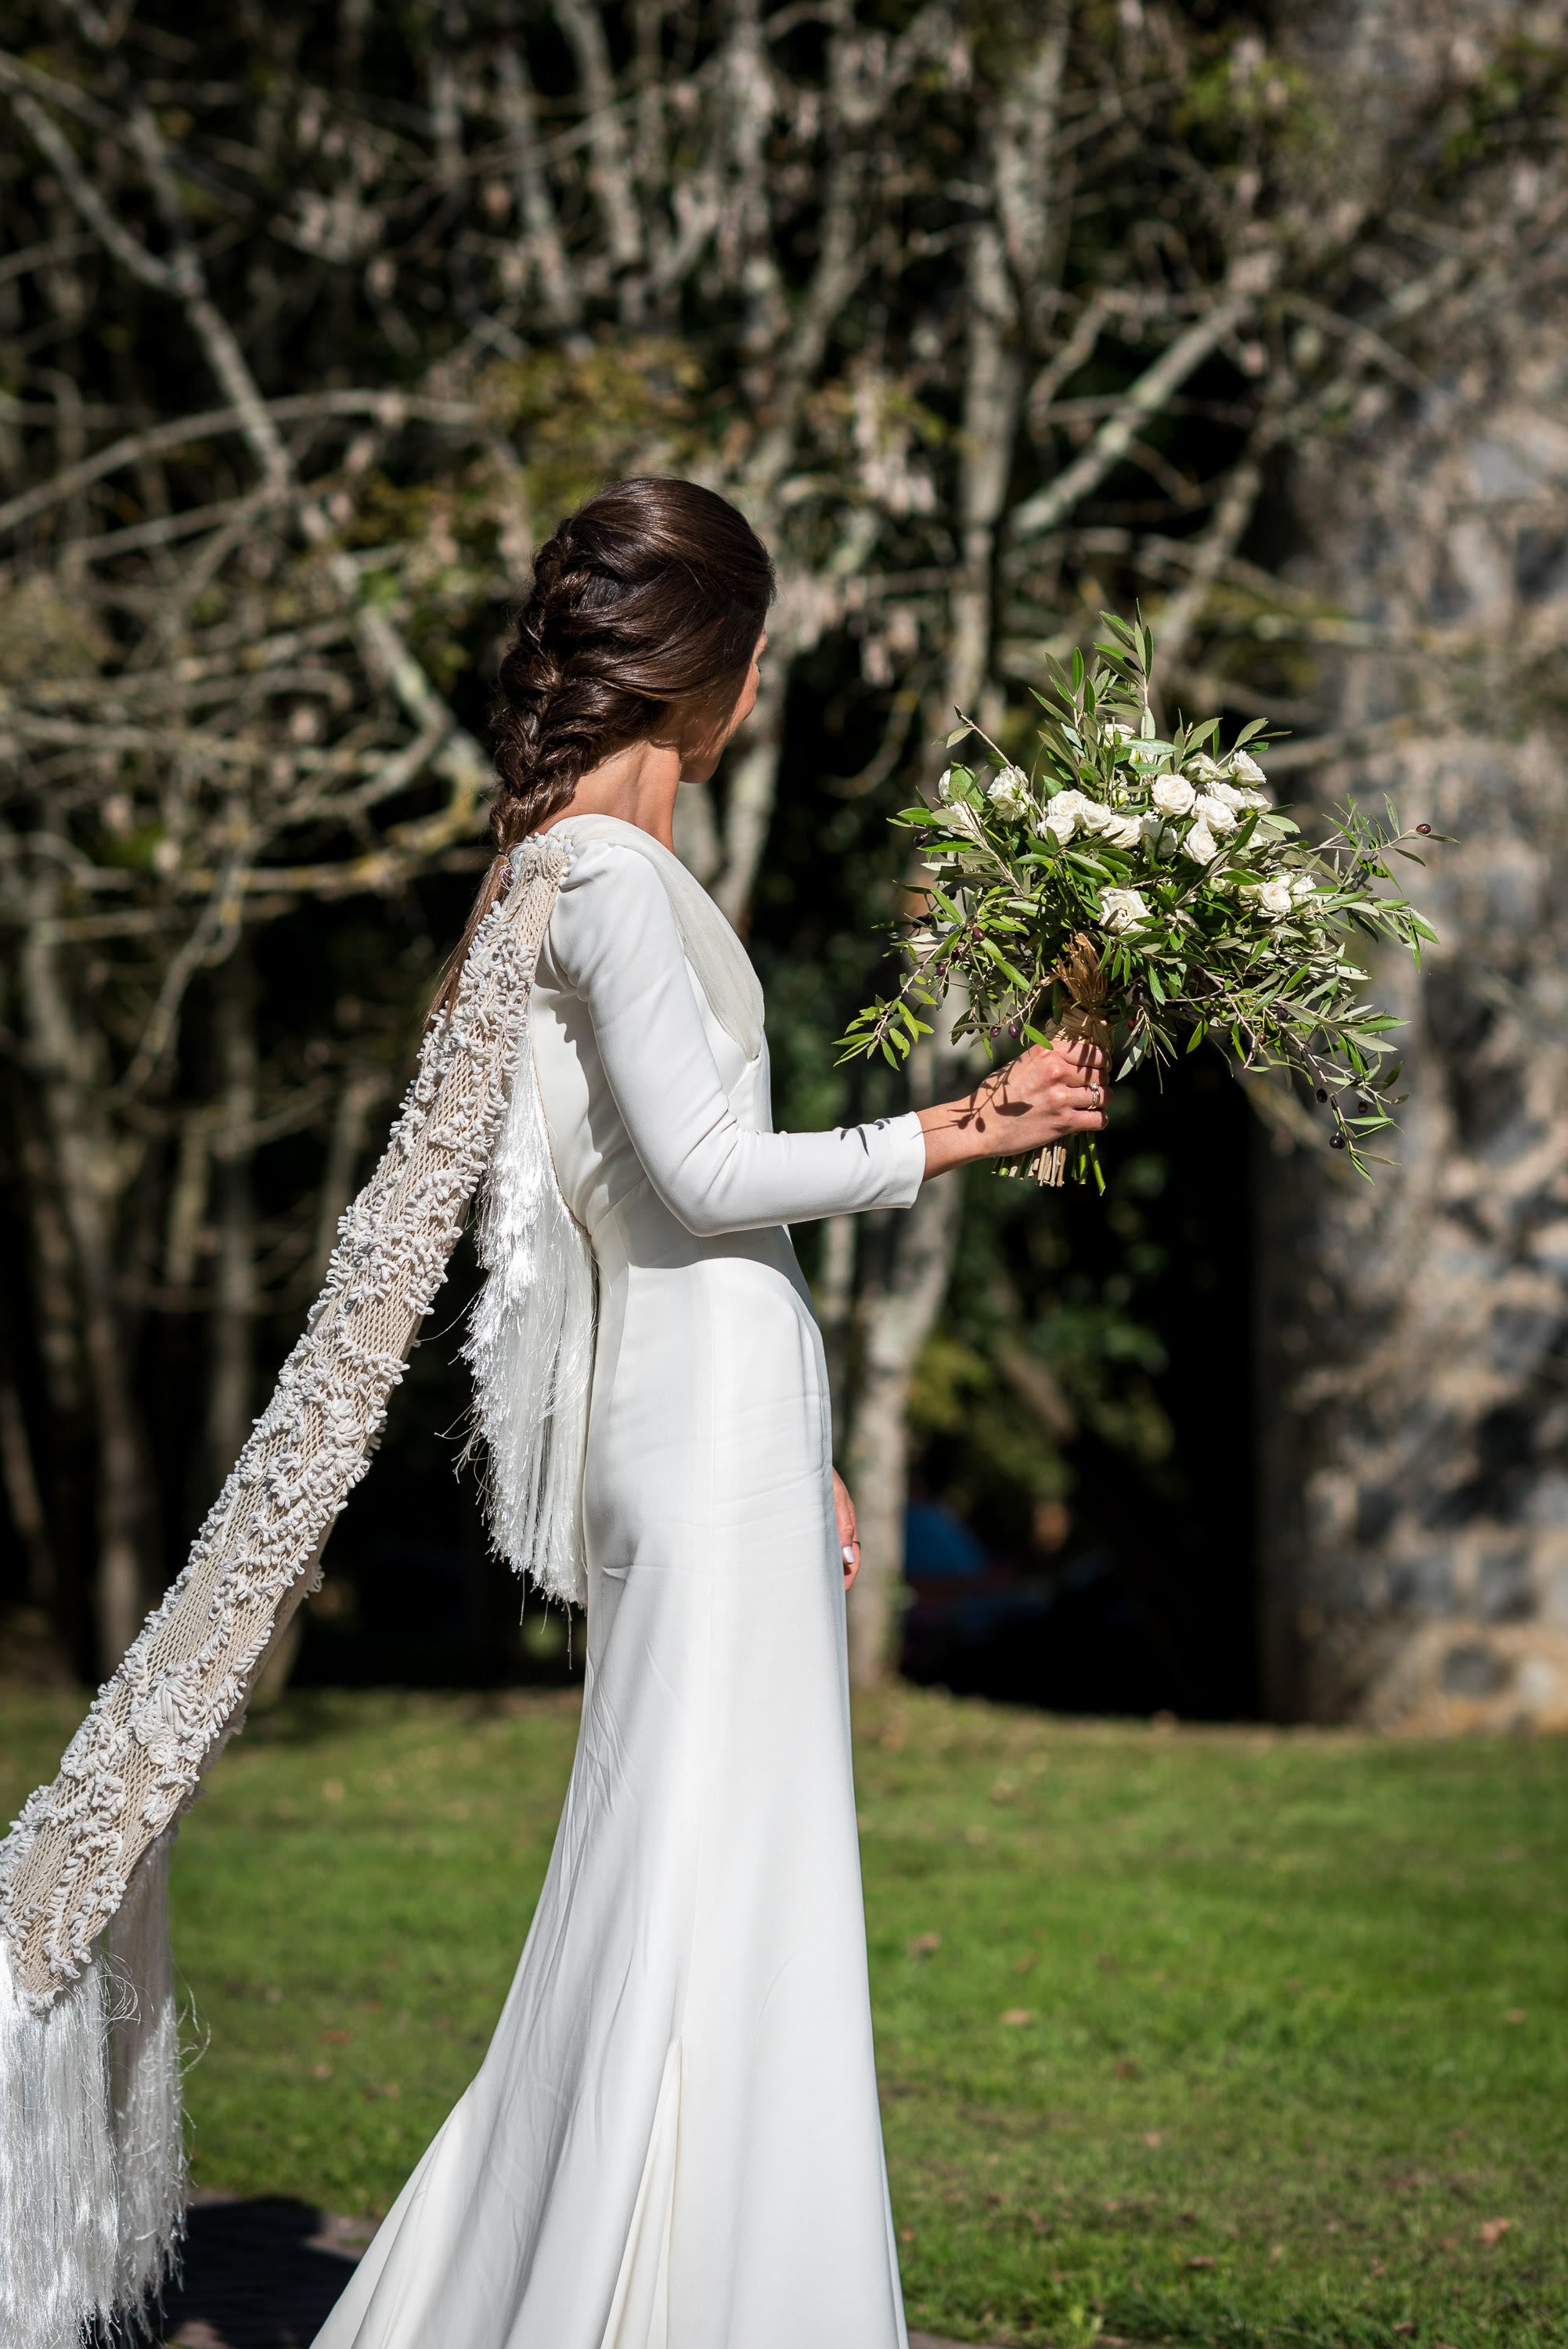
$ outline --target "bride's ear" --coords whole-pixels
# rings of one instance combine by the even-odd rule
[[[683,781],[706,782],[710,779],[735,729],[731,722],[732,708],[715,709],[710,700],[680,715],[671,714],[670,735],[680,755],[680,777]]]

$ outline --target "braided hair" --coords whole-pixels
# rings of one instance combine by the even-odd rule
[[[581,777],[619,750],[651,737],[663,721],[723,718],[742,688],[777,584],[767,551],[740,513],[715,492],[680,479],[640,476],[611,484],[565,519],[535,557],[532,585],[500,667],[495,758],[499,787],[490,819],[495,855],[448,973],[437,1009],[449,1008],[473,932],[505,885],[508,853],[570,803]]]

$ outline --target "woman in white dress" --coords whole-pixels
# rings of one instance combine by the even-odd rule
[[[843,1601],[858,1559],[851,1506],[834,1474],[822,1347],[786,1225],[845,1211],[908,1206],[923,1180],[967,1159],[1029,1148],[1104,1123],[1103,1065],[1087,1048],[1028,1052],[964,1101],[845,1131],[774,1134],[759,990],[738,940],[670,849],[677,781],[707,774],[754,701],[772,576],[766,553],[733,508],[689,483],[617,483],[568,521],[543,552],[503,675],[498,848],[553,830],[573,854],[541,957],[531,1019],[533,1069],[559,1193],[592,1245],[599,1311],[581,1495],[588,1599],[582,1730],[557,1844],[516,1976],[484,2065],[411,2177],[324,2330],[316,2349],[896,2349],[905,2337],[878,2115],[851,1775]],[[499,860],[476,915],[506,878]]]

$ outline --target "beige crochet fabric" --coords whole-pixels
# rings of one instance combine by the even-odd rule
[[[334,1519],[365,1470],[417,1331],[432,1302],[501,1125],[540,948],[571,852],[547,837],[527,843],[510,892],[480,926],[451,1016],[433,1026],[386,1154],[345,1217],[324,1290],[263,1413],[193,1547],[189,1562],[95,1702],[51,1783],[33,1795],[0,1850],[0,1916],[19,1998],[39,2013],[84,1971],[144,1852],[191,1801],[201,1776],[237,1726],[258,1664],[310,1587]]]

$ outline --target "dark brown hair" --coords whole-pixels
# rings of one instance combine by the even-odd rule
[[[649,737],[670,718],[723,720],[740,692],[777,585],[768,552],[741,514],[716,492],[676,478],[640,477],[612,483],[563,521],[535,558],[532,586],[500,667],[495,761],[500,785],[490,821],[495,856],[446,975],[437,1009],[449,1009],[472,935],[505,885],[508,853],[569,802],[582,776],[616,750]]]

